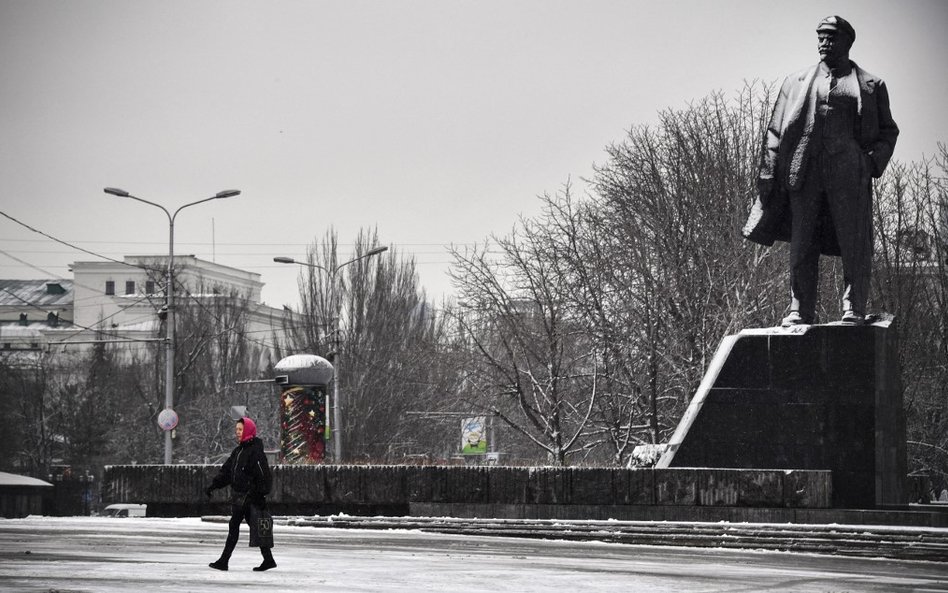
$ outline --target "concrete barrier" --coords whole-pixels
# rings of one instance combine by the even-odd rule
[[[829,508],[832,497],[831,474],[824,470],[779,470],[680,468],[660,469],[513,467],[307,465],[279,465],[273,467],[273,486],[268,501],[275,514],[332,514],[342,512],[355,515],[378,514],[404,516],[437,510],[456,515],[491,512],[496,516],[598,517],[608,508],[614,517],[632,509],[666,509],[675,507],[821,509]],[[106,466],[103,482],[103,500],[110,502],[148,503],[149,514],[157,516],[192,516],[219,512],[227,503],[228,490],[217,491],[209,503],[202,492],[217,471],[217,466],[189,465]]]

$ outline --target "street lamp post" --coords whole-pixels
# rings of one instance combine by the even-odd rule
[[[335,309],[334,324],[335,354],[333,361],[334,372],[333,377],[333,425],[332,429],[333,455],[335,463],[342,463],[342,443],[341,402],[339,394],[339,375],[341,355],[340,340],[340,318],[341,304],[338,299],[336,287],[336,275],[339,270],[352,263],[384,252],[388,249],[387,245],[371,249],[362,255],[349,260],[330,269],[320,265],[306,262],[301,262],[289,257],[274,257],[273,261],[278,263],[293,264],[322,270],[329,275],[332,289],[332,301]]]
[[[173,405],[175,377],[174,373],[175,339],[174,304],[174,222],[179,212],[188,207],[212,200],[234,197],[240,194],[240,190],[225,190],[207,198],[182,205],[172,213],[163,206],[159,204],[137,197],[122,189],[107,187],[104,192],[114,196],[132,199],[153,206],[162,210],[168,218],[169,226],[169,245],[165,292],[166,298],[166,338],[165,342],[166,358],[165,409],[172,409]],[[164,464],[172,464],[172,441],[171,430],[165,430]]]

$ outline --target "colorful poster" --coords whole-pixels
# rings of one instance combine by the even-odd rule
[[[487,450],[486,419],[484,416],[464,418],[461,423],[461,454],[479,455],[486,454]]]
[[[281,463],[293,464],[298,463],[321,463],[325,457],[326,423],[326,394],[324,386],[293,386],[283,390],[281,397]]]

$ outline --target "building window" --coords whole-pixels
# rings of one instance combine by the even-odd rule
[[[114,295],[115,293],[115,282],[110,280],[105,282],[105,295]]]
[[[126,281],[125,286],[125,294],[127,295],[131,295],[135,294],[135,282],[133,281]]]
[[[145,293],[150,295],[155,293],[155,282],[151,280],[147,280],[145,284]]]

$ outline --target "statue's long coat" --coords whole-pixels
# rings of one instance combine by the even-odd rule
[[[817,102],[815,81],[820,68],[817,64],[786,78],[781,87],[765,137],[758,183],[760,191],[741,234],[749,240],[765,245],[772,245],[775,240],[790,241],[790,224],[789,192],[800,189],[807,171],[808,160],[815,149],[811,145],[819,141],[813,134]],[[872,177],[880,177],[891,158],[899,130],[891,115],[887,88],[882,80],[851,63],[856,73],[860,91],[858,110],[859,124],[858,142],[869,160]],[[840,255],[835,228],[823,228],[819,239],[822,253],[826,255]],[[867,185],[865,192],[872,189]]]

